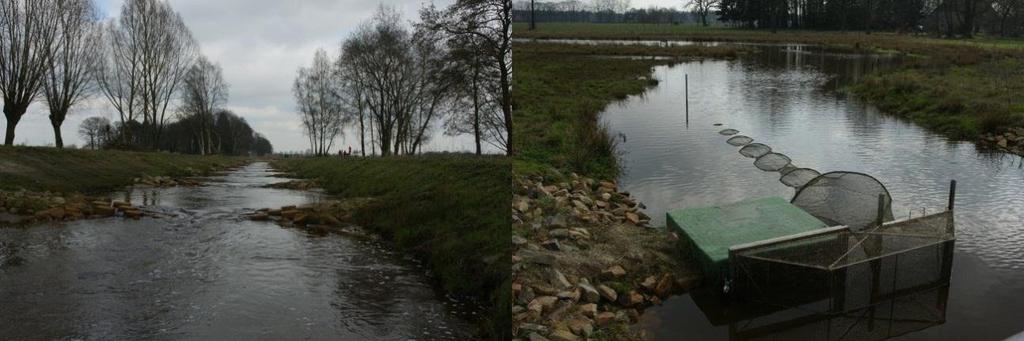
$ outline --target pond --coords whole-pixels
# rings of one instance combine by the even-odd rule
[[[271,222],[256,222],[243,219],[241,215],[259,208],[312,203],[326,198],[322,193],[263,188],[267,184],[281,181],[266,163],[256,163],[220,176],[204,179],[205,186],[137,190],[116,194],[163,216],[138,220],[102,219],[20,229],[0,229],[0,335],[8,339],[355,339],[405,340],[415,338],[462,340],[472,335],[473,327],[465,317],[473,312],[459,302],[438,296],[423,267],[378,243],[335,235],[317,236],[298,229],[285,229]]]
[[[654,77],[662,82],[643,95],[631,97],[608,108],[601,118],[618,138],[625,170],[619,185],[644,203],[655,224],[663,227],[667,210],[725,204],[748,199],[775,196],[791,199],[795,190],[780,183],[779,173],[759,170],[718,132],[729,127],[790,157],[795,165],[823,171],[853,171],[873,175],[887,186],[893,198],[893,209],[897,218],[943,211],[950,180],[957,180],[957,241],[948,296],[942,300],[941,323],[898,336],[909,339],[1002,339],[1024,331],[1019,312],[1024,310],[1024,173],[1021,157],[988,150],[971,143],[950,140],[909,122],[889,116],[841,90],[872,71],[899,65],[899,56],[848,54],[805,45],[755,45],[760,52],[729,61],[698,61],[654,68]],[[695,295],[679,296],[646,311],[640,325],[654,340],[674,340],[682,335],[696,339],[744,338],[729,330],[734,326],[709,321],[710,316],[695,303]],[[689,83],[689,122],[686,118],[686,77]]]

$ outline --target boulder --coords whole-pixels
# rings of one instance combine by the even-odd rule
[[[586,337],[589,337],[593,332],[593,323],[586,319],[577,318],[569,321],[568,324],[570,329],[574,334]]]
[[[553,331],[549,336],[549,339],[553,341],[577,341],[580,339],[576,335],[569,331],[562,329]]]
[[[587,283],[580,283],[579,287],[581,290],[581,295],[584,302],[595,303],[599,302],[601,295],[596,288]]]
[[[534,311],[540,313],[544,312],[549,311],[554,308],[555,303],[558,301],[557,297],[551,296],[543,296],[533,299],[527,306],[527,310]]]
[[[630,212],[626,212],[625,214],[626,220],[630,222],[631,224],[639,226],[641,223],[640,217],[636,213]]]
[[[286,219],[294,219],[299,213],[298,211],[294,209],[286,210],[283,209],[281,212],[281,216]]]
[[[674,279],[671,274],[664,274],[659,280],[654,290],[654,294],[658,296],[663,299],[668,297],[671,293],[673,289]]]
[[[111,217],[115,215],[116,213],[115,209],[109,206],[110,205],[107,205],[103,206],[97,206],[93,208],[93,213],[96,215],[103,217]]]
[[[593,303],[588,303],[579,306],[579,310],[582,315],[590,318],[594,318],[597,314],[597,304]]]
[[[599,285],[596,289],[600,293],[601,297],[602,297],[611,302],[616,302],[618,297],[616,291],[607,286],[603,285]]]
[[[560,288],[568,288],[572,286],[570,282],[562,272],[556,269],[552,269],[552,278],[551,282]]]
[[[564,239],[570,237],[570,232],[568,229],[560,228],[561,229],[556,229],[549,231],[548,235],[553,238]]]
[[[549,341],[549,339],[548,339],[536,332],[531,332],[528,337],[529,341]]]
[[[616,265],[602,271],[601,276],[607,279],[616,279],[624,277],[626,273],[625,269],[618,265]]]
[[[633,307],[644,303],[644,296],[636,291],[634,290],[626,294],[620,295],[618,300],[621,305],[625,307]]]
[[[601,312],[595,316],[595,321],[598,326],[606,326],[614,322],[616,318],[616,314],[611,312]]]

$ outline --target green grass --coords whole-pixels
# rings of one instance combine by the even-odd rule
[[[831,31],[781,30],[777,31],[744,29],[719,26],[702,27],[694,25],[639,24],[565,23],[539,23],[536,30],[529,30],[527,24],[517,23],[512,26],[515,38],[601,39],[624,39],[714,41],[731,42],[800,43],[831,45],[841,45],[888,46],[890,50],[914,49],[924,46],[987,48],[1018,50],[1024,50],[1024,39],[1016,39],[997,37],[983,37],[972,39],[942,39],[885,32],[875,32],[869,35],[859,31]]]
[[[597,178],[613,179],[621,172],[615,149],[615,140],[600,123],[599,114],[612,102],[636,95],[658,83],[650,77],[654,66],[674,63],[678,60],[625,59],[621,58],[598,58],[593,55],[622,55],[651,54],[688,58],[733,58],[747,50],[739,47],[647,47],[631,45],[606,45],[598,46],[539,43],[516,43],[515,48],[515,61],[517,73],[514,82],[515,135],[520,153],[515,162],[516,174],[536,174],[550,172],[552,168],[562,172],[574,172]]]
[[[360,209],[354,216],[358,223],[394,242],[398,248],[415,254],[426,260],[442,286],[450,293],[483,301],[493,310],[483,322],[483,334],[489,338],[506,339],[511,335],[510,220],[510,206],[512,190],[511,167],[508,159],[499,157],[450,156],[432,155],[423,157],[355,158],[320,158],[284,159],[273,162],[275,167],[304,178],[317,179],[329,193],[342,197],[376,197],[379,203]]]
[[[860,83],[852,87],[853,91],[881,108],[888,113],[911,119],[924,126],[958,139],[976,139],[983,133],[995,132],[1004,127],[1018,127],[1024,125],[1024,100],[1021,96],[1024,91],[1024,61],[1017,59],[1004,59],[971,65],[946,68],[913,68],[869,76]]]
[[[89,194],[95,194],[116,189],[131,184],[133,179],[144,175],[159,176],[191,176],[190,169],[199,172],[207,172],[244,163],[246,159],[237,157],[184,155],[180,154],[143,152],[72,150],[38,147],[0,147],[0,190],[15,190],[46,191],[62,193],[79,192]]]

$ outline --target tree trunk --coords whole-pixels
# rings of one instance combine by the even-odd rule
[[[529,15],[531,16],[530,21],[530,30],[535,30],[536,28],[535,7],[535,0],[531,0],[530,5],[531,14]]]
[[[479,102],[478,87],[476,86],[476,82],[474,82],[474,94],[473,98],[474,102],[474,134],[476,150],[476,155],[482,155],[481,137],[480,118],[480,107]]]
[[[7,120],[7,125],[6,129],[5,142],[4,142],[6,146],[13,146],[15,137],[15,129],[18,123],[25,112],[27,108],[25,109],[15,108],[5,105],[4,109],[4,113]]]
[[[55,147],[62,150],[64,146],[61,131],[62,120],[57,120],[53,114],[50,117],[52,128],[53,126],[55,141]]]
[[[361,156],[364,157],[366,156],[365,149],[365,133],[364,114],[361,110],[359,115],[360,133],[360,138]]]

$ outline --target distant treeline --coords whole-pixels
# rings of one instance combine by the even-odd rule
[[[706,14],[708,22],[717,21],[733,26],[756,29],[798,29],[831,30],[889,31],[909,33],[924,33],[945,37],[970,37],[980,33],[1011,37],[1024,36],[1024,0],[753,0],[680,0],[683,10],[672,8],[635,9],[630,7],[628,0],[598,0],[584,1],[573,0],[556,2],[520,1],[515,3],[513,17],[515,22],[530,22],[532,17],[538,22],[646,23],[692,23],[701,21],[701,14]]]
[[[569,22],[592,23],[695,23],[699,21],[699,17],[695,13],[688,11],[681,11],[674,8],[667,8],[655,7],[643,9],[628,8],[628,1],[617,0],[585,2],[574,0],[573,1],[543,2],[538,1],[533,3],[534,12],[531,12],[531,1],[519,1],[514,4],[513,21],[518,22],[530,22],[532,13],[537,22]]]
[[[911,32],[926,32],[948,37],[969,37],[982,32],[995,35],[1018,36],[1024,33],[1024,0],[846,0],[842,1],[822,0],[721,0],[716,2],[720,20],[750,28],[789,29],[862,30],[866,31],[879,30]]]
[[[166,125],[164,135],[158,148],[160,150],[186,154],[215,154],[239,156],[253,155],[260,156],[274,154],[273,146],[267,138],[253,130],[246,120],[227,110],[222,110],[212,116],[211,129],[199,128],[205,124],[198,115],[186,117]],[[143,138],[145,130],[144,125],[134,120],[126,124],[112,123],[104,117],[90,117],[83,122],[79,128],[79,134],[85,142],[84,147],[92,149],[138,149],[133,146],[142,146],[145,142]],[[205,139],[199,135],[209,131],[209,145],[202,143]],[[123,136],[131,136],[131,141],[125,143]],[[129,132],[123,130],[128,126]]]

